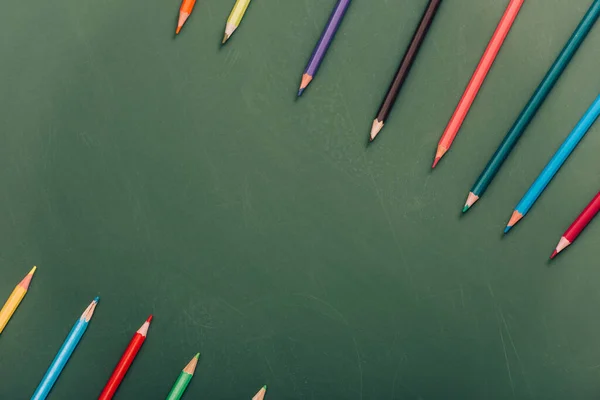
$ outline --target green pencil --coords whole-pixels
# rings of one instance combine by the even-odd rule
[[[590,31],[600,15],[600,0],[594,0],[589,9],[574,32],[521,113],[488,163],[469,193],[463,212],[467,211],[483,194],[520,138],[569,63],[572,58]]]
[[[179,400],[183,395],[192,378],[197,365],[200,354],[198,352],[194,357],[186,366],[182,371],[179,376],[172,388],[166,399],[167,400]]]

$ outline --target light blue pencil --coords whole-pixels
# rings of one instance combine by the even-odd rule
[[[584,136],[588,131],[600,114],[600,95],[599,95],[555,154],[523,197],[516,207],[514,212],[504,232],[506,233],[527,214],[539,197]]]
[[[46,399],[48,395],[70,357],[86,330],[100,297],[96,297],[93,302],[89,305],[75,324],[66,339],[43,378],[30,400],[41,400]]]

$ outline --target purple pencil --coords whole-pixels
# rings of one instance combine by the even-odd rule
[[[297,96],[301,96],[316,74],[334,37],[351,2],[351,0],[338,0],[324,31],[315,48],[303,74],[299,91]]]

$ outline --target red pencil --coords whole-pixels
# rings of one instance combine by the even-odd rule
[[[479,91],[495,59],[519,12],[524,0],[511,0],[490,41],[468,85],[439,142],[432,168],[434,168],[451,146]]]
[[[600,211],[600,191],[598,193],[562,236],[555,250],[550,257],[552,259],[559,253],[572,244],[591,221]]]
[[[107,400],[112,399],[119,386],[140,349],[146,338],[149,326],[152,319],[152,314],[148,318],[135,334],[126,349],[98,399],[101,400]]]

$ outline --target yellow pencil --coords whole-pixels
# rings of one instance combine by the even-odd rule
[[[226,26],[224,37],[222,43],[225,44],[240,24],[243,17],[249,5],[251,0],[236,0],[236,2],[227,21]]]
[[[1,334],[8,322],[26,294],[32,278],[35,271],[37,267],[34,266],[24,279],[17,285],[4,305],[0,311],[0,332]]]

